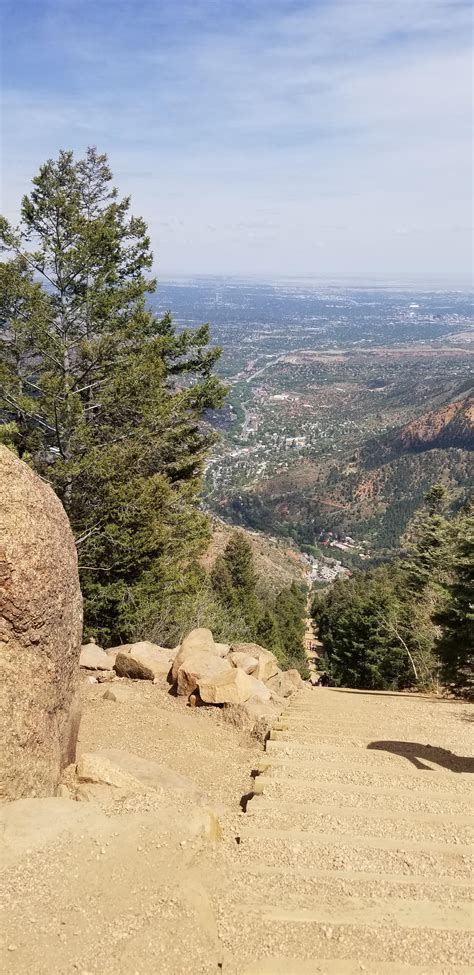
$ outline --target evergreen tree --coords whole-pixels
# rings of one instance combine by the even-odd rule
[[[263,611],[257,622],[255,632],[256,642],[262,646],[270,650],[278,655],[281,648],[281,636],[275,613],[267,606]]]
[[[444,603],[437,615],[437,622],[444,627],[437,647],[441,660],[443,677],[457,692],[461,692],[472,698],[474,694],[474,515],[468,511],[462,513],[458,518],[453,563],[453,572]]]
[[[168,611],[186,595],[197,573],[190,569],[208,536],[208,521],[197,509],[204,459],[214,436],[201,423],[204,411],[222,404],[223,389],[211,373],[220,351],[210,348],[207,326],[177,334],[169,314],[158,320],[147,307],[146,298],[156,287],[147,274],[153,261],[144,221],[129,214],[130,199],[119,200],[105,156],[90,148],[85,158],[77,161],[69,151],[42,166],[29,196],[23,198],[21,227],[14,231],[2,217],[0,239],[11,258],[0,265],[0,320],[4,334],[0,368],[0,410],[16,450],[53,486],[68,512],[78,547],[87,625],[104,640],[138,638],[166,605]]]
[[[275,614],[279,629],[281,646],[287,657],[296,658],[304,656],[304,643],[306,608],[306,593],[293,582],[291,587],[280,592],[275,601]]]
[[[257,578],[254,566],[253,555],[251,546],[242,531],[235,531],[228,542],[223,556],[223,560],[231,580],[236,602],[244,618],[252,631],[255,629],[259,614],[259,606],[257,594]]]

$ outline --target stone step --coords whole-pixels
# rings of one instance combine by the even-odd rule
[[[474,843],[474,824],[471,816],[448,816],[444,813],[436,815],[412,812],[408,815],[367,808],[355,809],[347,809],[340,806],[326,807],[311,803],[299,804],[292,802],[269,802],[256,798],[247,804],[247,818],[252,825],[263,825],[267,828],[289,829],[294,827],[304,830],[332,833],[336,836],[349,833],[376,836],[406,837],[421,842],[425,839],[441,842],[469,845]]]
[[[299,810],[317,805],[330,809],[341,810],[341,806],[346,812],[370,809],[371,816],[384,813],[388,816],[398,814],[404,817],[415,813],[461,823],[465,820],[472,823],[472,800],[470,795],[460,796],[456,794],[452,797],[442,793],[433,793],[428,790],[416,793],[407,791],[380,787],[341,785],[337,782],[329,783],[311,783],[311,788],[307,788],[307,782],[303,781],[300,787],[298,780],[290,779],[290,788],[288,788],[288,778],[283,775],[269,778],[265,776],[257,777],[254,781],[256,786],[259,782],[267,783],[262,794],[256,793],[259,802],[270,803],[279,808]],[[248,803],[246,812],[252,812],[252,803]]]
[[[393,753],[388,750],[352,748],[349,755],[345,742],[341,740],[340,744],[328,744],[317,742],[309,744],[296,739],[288,740],[270,740],[266,742],[265,753],[269,755],[280,755],[292,757],[303,761],[316,760],[320,763],[331,763],[343,760],[346,765],[355,763],[383,769],[409,768],[416,772],[428,772],[434,770],[436,774],[451,775],[466,775],[469,782],[469,772],[466,766],[466,760],[457,756],[451,756],[452,768],[441,767],[436,761],[435,750],[431,759],[427,755],[421,760],[423,766],[427,765],[427,768],[420,768],[415,766],[414,762],[418,760],[415,753]],[[430,762],[434,768],[430,768]]]
[[[451,855],[467,858],[474,858],[474,847],[470,844],[444,843],[428,840],[422,842],[408,838],[401,839],[389,837],[373,837],[362,834],[354,833],[345,836],[345,845],[350,844],[359,848],[371,848],[381,850],[395,851],[404,850],[430,854]],[[267,828],[245,824],[239,831],[239,839],[241,844],[248,839],[277,840],[296,842],[309,842],[319,846],[325,846],[333,840],[333,833],[315,830],[311,832],[297,828]]]
[[[412,873],[416,875],[459,877],[465,879],[471,879],[473,865],[472,847],[460,844],[413,840],[405,837],[376,837],[348,833],[337,837],[336,843],[333,833],[296,829],[281,829],[242,825],[236,838],[239,845],[239,858],[243,864],[261,862],[273,866],[279,865],[304,866],[309,862],[318,864],[327,869],[349,869],[366,872],[379,871],[381,875]]]
[[[382,876],[378,873],[349,870],[328,870],[316,867],[279,865],[275,866],[259,863],[245,865],[237,865],[233,872],[233,891],[243,899],[249,890],[267,903],[278,897],[285,903],[288,896],[294,895],[295,890],[310,905],[315,898],[329,904],[351,896],[378,900],[403,897],[427,900],[456,905],[459,901],[474,901],[474,880],[447,876],[434,877],[405,874]]]
[[[429,780],[429,786],[424,788],[424,780],[411,776],[407,777],[398,775],[390,778],[390,785],[379,786],[380,777],[364,773],[363,777],[360,772],[351,773],[351,778],[341,782],[337,776],[330,775],[325,781],[322,777],[322,772],[318,769],[318,779],[312,779],[298,774],[290,778],[287,768],[282,764],[261,763],[262,772],[254,777],[254,790],[256,794],[273,789],[279,793],[288,792],[292,798],[299,788],[312,799],[313,792],[332,792],[348,796],[361,795],[396,797],[430,800],[460,804],[470,803],[468,808],[472,808],[471,800],[472,794],[471,790],[458,792],[448,787],[446,782],[437,778]]]
[[[331,926],[350,925],[375,927],[386,926],[408,929],[428,928],[433,931],[453,931],[467,933],[472,932],[473,906],[471,902],[461,902],[452,906],[431,901],[408,899],[392,899],[383,903],[383,914],[381,915],[381,903],[362,899],[354,899],[347,897],[343,902],[329,904],[313,899],[310,907],[302,904],[298,897],[293,896],[286,899],[284,904],[273,906],[266,901],[258,901],[253,897],[232,906],[232,911],[254,916],[258,915],[264,919],[298,924],[312,922]]]
[[[437,970],[444,975],[467,975],[474,947],[472,936],[454,927],[439,928],[431,925],[431,910],[427,910],[425,919],[419,911],[416,920],[411,913],[412,901],[406,901],[405,924],[380,920],[380,909],[371,919],[373,923],[358,922],[356,913],[348,909],[337,914],[315,910],[300,910],[263,908],[261,912],[246,903],[241,904],[241,911],[235,909],[234,919],[240,914],[244,919],[241,940],[236,943],[235,932],[221,938],[224,950],[239,958],[238,973],[252,971],[260,975],[264,970],[261,964],[262,958],[298,959],[298,964],[311,963],[310,973],[317,972],[316,963],[324,975],[331,971],[340,975],[344,970],[342,962],[353,966],[355,958],[359,967],[351,970],[361,973],[371,971],[379,975],[384,971],[384,965],[391,963],[393,975],[416,970],[424,975],[433,975]],[[283,970],[284,975],[294,975],[298,970],[291,961],[289,968]],[[442,922],[442,917],[435,916],[433,923]],[[224,972],[230,970],[224,961]],[[327,968],[331,960],[334,967]]]
[[[372,765],[344,761],[342,758],[335,762],[319,764],[316,758],[306,760],[285,754],[270,753],[259,762],[259,770],[270,776],[276,773],[280,775],[285,774],[289,779],[300,778],[319,783],[337,780],[348,784],[377,785],[382,780],[389,780],[391,785],[395,784],[399,787],[421,791],[427,788],[435,792],[469,796],[472,792],[472,777],[466,774],[456,774],[445,772],[423,773],[411,767],[395,766],[388,770]]]
[[[274,741],[297,741],[301,744],[343,747],[348,749],[359,748],[370,750],[369,746],[379,740],[372,735],[363,735],[359,729],[348,734],[341,735],[339,730],[329,731],[326,723],[323,728],[315,728],[307,723],[303,726],[290,724],[285,727],[279,727],[274,725],[270,733],[269,740]],[[395,743],[405,749],[405,753],[418,757],[420,761],[424,761],[417,751],[417,745],[423,749],[433,747],[433,761],[435,761],[435,754],[438,747],[432,742],[415,743],[410,739],[403,738],[398,731],[393,738],[387,736],[383,739],[388,743]],[[440,758],[449,751],[446,749],[438,749]],[[459,761],[467,761],[454,753],[453,758]],[[445,758],[450,759],[449,753]]]
[[[274,975],[472,975],[472,968],[468,966],[438,965],[434,966],[430,964],[412,965],[396,962],[368,962],[364,959],[363,966],[361,961],[338,958],[316,957],[306,960],[292,956],[269,958],[261,958],[246,965],[242,969],[240,961],[235,960],[228,962],[229,975]]]

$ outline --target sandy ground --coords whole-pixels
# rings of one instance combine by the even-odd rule
[[[0,882],[0,970],[9,974],[108,975],[200,975],[298,975],[365,972],[371,975],[459,975],[470,971],[472,918],[472,762],[473,706],[400,694],[367,694],[307,688],[294,698],[265,751],[242,731],[224,722],[218,709],[189,709],[154,684],[127,682],[128,700],[119,703],[103,700],[106,685],[84,685],[85,704],[79,744],[79,753],[114,748],[163,763],[186,778],[200,795],[147,793],[116,804],[75,803],[68,799],[29,800],[11,807],[16,816],[2,819],[3,849]],[[223,838],[212,842],[186,832],[197,803],[218,813]],[[259,792],[242,811],[240,801],[256,782]]]

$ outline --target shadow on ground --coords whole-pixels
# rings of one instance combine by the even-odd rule
[[[383,751],[404,757],[418,769],[432,771],[431,766],[424,764],[422,760],[428,761],[456,773],[474,773],[474,758],[459,756],[444,748],[407,741],[374,741],[367,745],[367,749]]]

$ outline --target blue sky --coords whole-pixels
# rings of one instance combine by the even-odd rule
[[[66,147],[81,153],[89,143],[107,151],[120,191],[132,194],[133,209],[148,221],[159,275],[205,273],[271,276],[388,274],[399,277],[468,275],[470,262],[470,2],[463,0],[163,0],[2,0],[2,212],[15,221],[20,198],[42,161]]]

